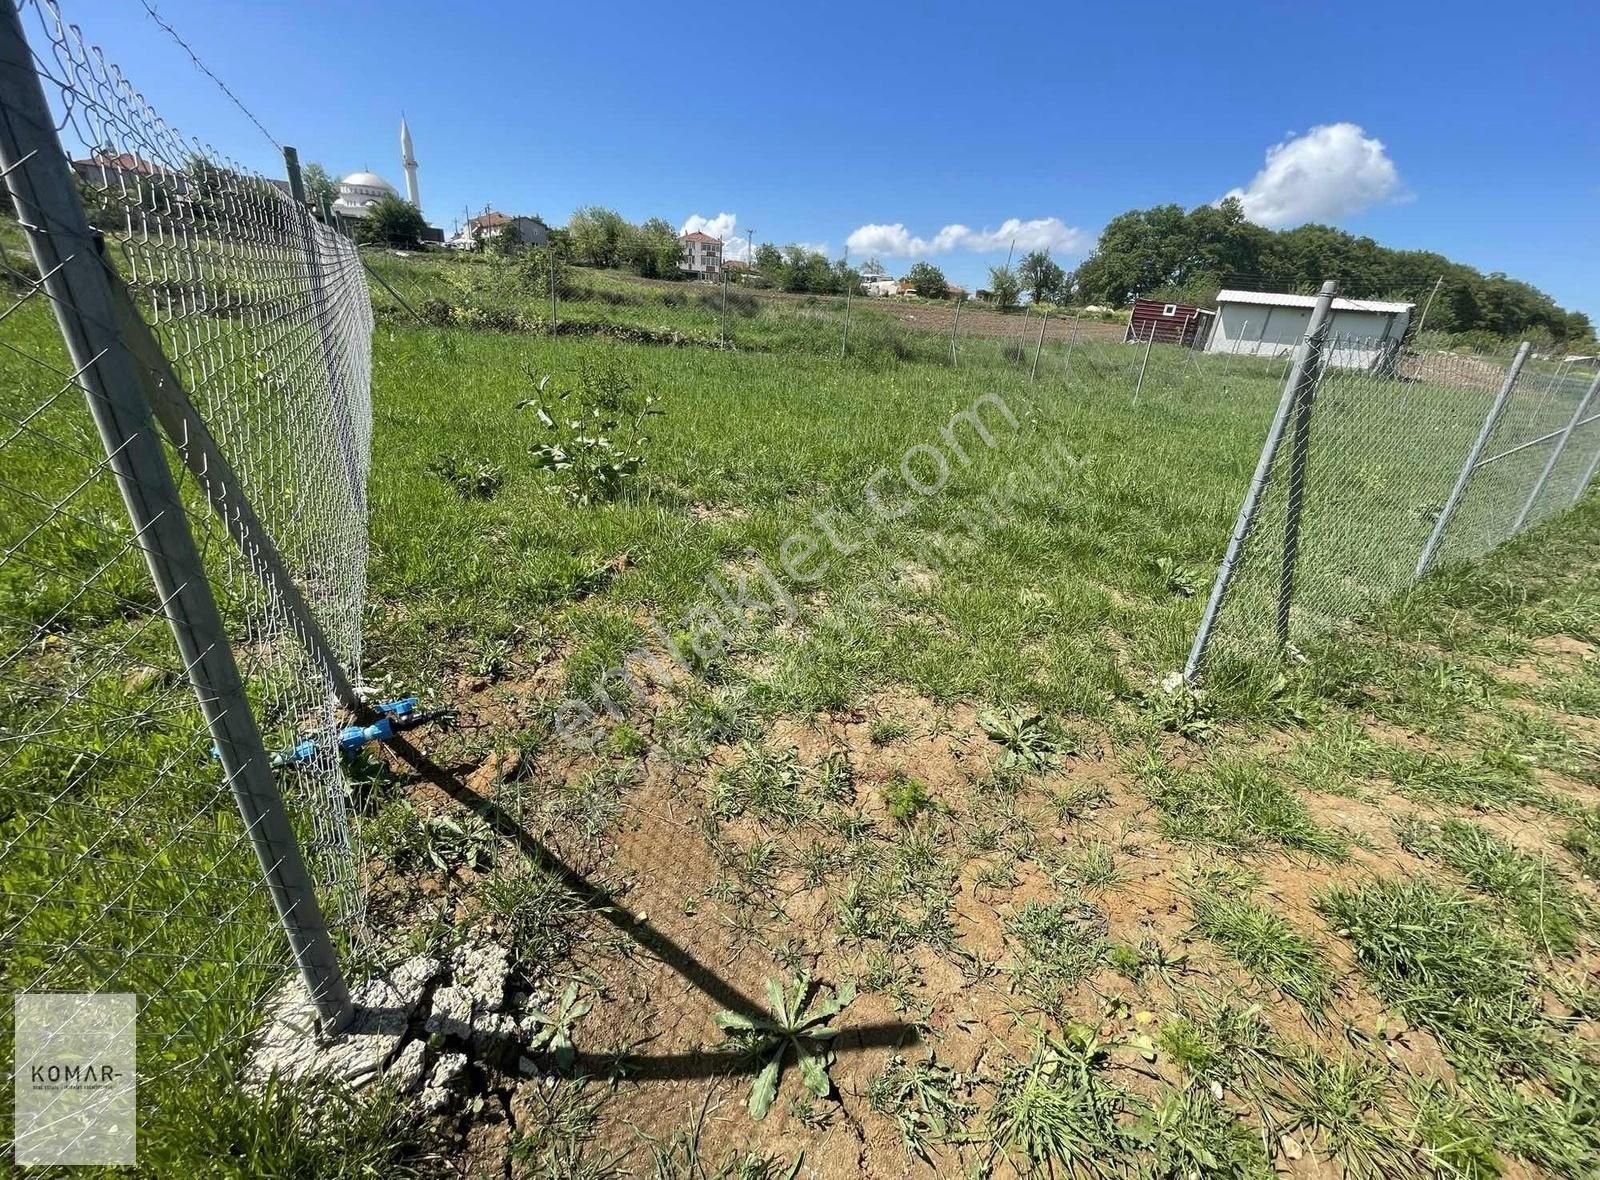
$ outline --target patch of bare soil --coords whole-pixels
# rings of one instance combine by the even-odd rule
[[[906,1153],[895,1124],[869,1100],[872,1084],[897,1054],[915,1062],[931,1054],[965,1078],[993,1078],[1045,1033],[1077,1021],[1107,1045],[1110,1080],[1145,1098],[1184,1081],[1174,1063],[1147,1050],[1159,1022],[1225,995],[1249,995],[1279,1034],[1323,1052],[1360,1048],[1412,1072],[1452,1077],[1433,1037],[1394,1019],[1363,985],[1345,940],[1329,929],[1313,903],[1330,884],[1416,871],[1419,862],[1397,845],[1392,818],[1417,808],[1376,782],[1362,798],[1302,791],[1315,820],[1358,840],[1345,864],[1281,855],[1250,857],[1262,898],[1323,947],[1343,984],[1329,1011],[1318,1018],[1249,974],[1195,930],[1187,885],[1208,854],[1169,843],[1108,734],[1080,735],[1076,751],[1026,774],[1007,769],[1004,747],[984,734],[974,708],[886,690],[839,712],[781,719],[757,743],[723,742],[701,757],[568,751],[553,743],[524,751],[463,738],[469,755],[448,768],[471,796],[511,811],[540,856],[564,866],[583,906],[570,959],[519,966],[548,993],[576,980],[590,1009],[573,1030],[576,1058],[568,1069],[540,1068],[496,1093],[486,1116],[460,1115],[451,1132],[463,1175],[548,1175],[553,1129],[568,1125],[574,1101],[585,1104],[589,1159],[618,1158],[625,1173],[649,1169],[652,1150],[692,1149],[708,1173],[746,1152],[804,1164],[808,1177],[880,1177],[959,1174],[975,1163],[974,1148],[944,1147],[930,1165]],[[716,1020],[721,1011],[767,1015],[766,980],[785,984],[803,975],[819,996],[852,979],[861,992],[838,1018],[829,1100],[809,1096],[791,1057],[769,1115],[758,1123],[744,1109],[759,1063],[737,1056]],[[558,699],[563,674],[554,653],[486,684],[463,680],[461,711],[469,734],[519,732]],[[373,906],[399,925],[429,913],[444,925],[472,922],[484,871],[379,872]],[[1049,975],[1050,945],[1024,947],[1025,925],[1055,911],[1064,915],[1062,940],[1086,939],[1088,968]],[[1518,812],[1475,817],[1529,850],[1548,848],[1555,835],[1548,815]],[[642,676],[629,720],[649,741],[679,696]],[[459,793],[420,783],[412,797],[423,814],[459,813]],[[1174,736],[1160,742],[1172,765],[1194,765],[1198,748]],[[992,1089],[967,1083],[971,1125],[981,1127]],[[1103,952],[1135,947],[1141,968],[1111,970]],[[1327,1174],[1310,1154],[1276,1161],[1294,1174]],[[901,575],[919,593],[932,588],[931,575],[910,566]],[[1379,740],[1418,745],[1415,734],[1375,725]]]
[[[968,301],[960,307],[959,334],[964,338],[970,335],[1013,339],[1031,344],[1037,340],[1042,318],[1039,314],[1024,315],[1022,311],[1004,312]],[[886,299],[871,305],[905,327],[949,335],[955,322],[955,303],[927,301],[908,302]],[[1075,319],[1068,315],[1051,315],[1045,327],[1045,345],[1064,342],[1070,338],[1080,341],[1122,341],[1127,333],[1125,324],[1087,318]]]
[[[1595,646],[1571,635],[1559,634],[1535,639],[1532,643],[1534,654],[1496,672],[1497,678],[1512,684],[1536,688],[1546,685],[1554,675],[1566,675],[1575,672],[1587,661],[1595,657]]]
[[[593,1151],[647,1160],[642,1143],[692,1128],[701,1160],[718,1161],[748,1150],[789,1159],[803,1152],[811,1176],[890,1176],[938,1172],[908,1158],[894,1126],[867,1101],[872,1080],[897,1052],[916,1060],[931,1052],[963,1073],[1029,1050],[1037,1030],[1076,1018],[1121,1039],[1134,1034],[1126,1010],[1108,1013],[1093,975],[1057,994],[1050,1012],[1012,981],[1017,950],[1006,928],[1026,906],[1076,895],[1074,867],[1093,846],[1145,863],[1140,871],[1159,894],[1172,854],[1168,848],[1143,848],[1138,825],[1145,803],[1102,749],[1063,759],[1056,769],[1027,779],[1003,773],[1001,747],[983,734],[969,706],[942,707],[919,697],[884,692],[847,711],[779,722],[761,745],[797,771],[793,801],[777,800],[775,814],[720,804],[727,775],[749,773],[747,749],[719,746],[704,763],[684,768],[653,752],[623,788],[616,820],[605,833],[603,877],[614,898],[622,951],[589,957],[580,976],[593,1007],[578,1028],[577,1074],[610,1080],[599,1104]],[[832,1101],[809,1099],[791,1061],[770,1114],[758,1124],[743,1110],[754,1067],[730,1054],[715,1018],[720,1011],[765,1012],[765,979],[787,982],[801,973],[830,985],[855,978],[862,993],[837,1021]],[[535,1076],[518,1085],[501,1131],[473,1129],[466,1137],[470,1169],[504,1175],[508,1140],[532,1133],[548,1104],[549,1079]],[[1175,897],[1140,900],[1114,892],[1087,906],[1113,940],[1184,939]],[[465,775],[473,791],[492,798],[512,781],[561,784],[580,774],[570,757],[497,753]],[[910,818],[891,813],[893,791],[910,778],[921,784],[926,803]],[[848,768],[848,787],[822,785],[828,766]]]

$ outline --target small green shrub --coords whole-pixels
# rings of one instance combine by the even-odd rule
[[[884,785],[882,793],[889,815],[900,824],[909,824],[920,814],[932,805],[924,783],[920,779],[897,773]]]
[[[620,723],[611,730],[608,742],[611,752],[627,757],[635,757],[645,752],[648,748],[648,742],[636,728],[625,723]]]
[[[1001,769],[1022,769],[1043,772],[1057,764],[1063,745],[1051,732],[1042,714],[1015,709],[996,711],[978,715],[977,723],[990,739],[1006,749],[1001,761]]]
[[[875,745],[887,745],[902,740],[910,734],[910,726],[902,720],[890,717],[873,720],[869,728],[869,739]]]
[[[617,366],[607,365],[592,368],[586,365],[575,385],[551,395],[549,375],[535,381],[535,396],[516,403],[519,409],[532,408],[547,437],[531,447],[535,467],[555,472],[564,481],[569,499],[583,505],[614,501],[624,494],[646,462],[644,450],[649,441],[642,428],[646,418],[660,413],[654,396],[638,393],[631,379]]]
[[[475,459],[462,460],[452,455],[444,454],[435,458],[428,466],[427,470],[452,488],[464,500],[487,500],[493,498],[501,489],[504,479],[504,469],[498,465]]]

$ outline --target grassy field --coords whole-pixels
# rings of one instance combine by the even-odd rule
[[[455,874],[462,912],[502,926],[521,909],[572,915],[558,936],[547,918],[525,929],[524,965],[579,981],[596,1006],[578,1030],[579,1063],[548,1100],[510,1091],[502,1148],[527,1172],[782,1174],[796,1157],[823,1176],[958,1171],[1258,1175],[1326,1160],[1349,1175],[1495,1175],[1504,1167],[1582,1176],[1595,1150],[1593,985],[1594,581],[1583,559],[1600,523],[1588,509],[1476,569],[1452,569],[1407,594],[1359,633],[1307,642],[1301,664],[1240,663],[1198,698],[1161,687],[1181,661],[1278,388],[1265,366],[1241,360],[1192,382],[1170,354],[1136,408],[1125,369],[1030,382],[1003,352],[953,371],[940,355],[839,364],[825,346],[716,351],[397,326],[379,350],[372,673],[433,685],[461,714],[430,748],[588,882],[625,920],[598,920],[502,844],[495,870]],[[587,373],[615,372],[661,399],[635,489],[616,502],[578,507],[527,456],[543,433],[519,402],[538,380],[577,389]],[[766,979],[854,982],[824,1102],[787,1067],[771,1113],[757,1124],[743,1108],[755,1075],[726,1059],[714,1018],[730,988],[760,1008]],[[663,685],[647,669],[741,578],[750,601],[724,644]],[[968,465],[944,441],[952,416],[997,393],[1017,420],[991,415],[993,446],[967,441]],[[936,493],[909,498],[899,460],[920,443],[944,452],[950,479]],[[784,542],[816,533],[822,512],[840,541],[792,581],[781,571]],[[444,803],[428,788],[377,818],[376,851]],[[427,469],[442,455],[502,480],[491,497],[463,496]],[[600,745],[575,752],[556,721],[576,701],[596,709]],[[437,885],[389,875],[374,905],[412,914]],[[940,466],[922,449],[909,469],[931,486]],[[885,522],[864,499],[870,484],[898,511]]]
[[[574,270],[570,322],[611,327],[548,336],[538,293],[489,263],[384,257],[376,265],[441,326],[383,313],[377,338],[367,681],[455,710],[454,721],[412,735],[440,769],[425,777],[393,758],[366,800],[373,920],[396,954],[488,929],[511,944],[524,985],[583,997],[570,1062],[539,1055],[539,1079],[487,1078],[479,1110],[426,1129],[379,1106],[294,1137],[302,1098],[228,1102],[202,1123],[173,1101],[143,1134],[170,1172],[233,1157],[239,1174],[612,1176],[1107,1175],[1589,1176],[1600,1148],[1594,877],[1600,870],[1600,580],[1592,561],[1600,515],[1591,502],[1472,567],[1445,568],[1353,630],[1304,637],[1297,661],[1235,659],[1196,694],[1174,685],[1280,386],[1269,363],[1157,350],[1137,406],[1127,349],[1106,345],[1069,370],[1058,346],[1034,383],[1008,340],[971,339],[952,369],[946,339],[860,305],[842,364],[837,308],[757,300],[719,348],[718,312],[689,291]],[[623,420],[616,448],[644,460],[616,494],[575,501],[573,470],[538,466],[542,403],[558,421],[581,403]],[[786,1059],[764,1119],[747,1113],[774,1042],[717,1015],[771,1013],[769,981],[838,1003],[830,1061]]]

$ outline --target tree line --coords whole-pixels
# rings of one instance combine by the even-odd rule
[[[1070,277],[1077,301],[1124,306],[1137,294],[1178,302],[1209,304],[1220,289],[1238,285],[1296,293],[1313,293],[1324,279],[1337,279],[1344,297],[1405,300],[1423,305],[1438,282],[1426,326],[1450,333],[1533,339],[1537,342],[1592,343],[1595,333],[1587,314],[1562,308],[1536,287],[1497,272],[1488,274],[1430,251],[1393,249],[1333,227],[1314,224],[1276,231],[1249,223],[1237,198],[1187,211],[1174,204],[1123,213],[1105,225],[1095,248]]]

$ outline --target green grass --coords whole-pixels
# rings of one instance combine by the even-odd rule
[[[1467,1063],[1500,1062],[1520,1070],[1532,1070],[1547,1054],[1546,1032],[1535,987],[1532,964],[1522,947],[1503,933],[1487,905],[1457,890],[1423,879],[1401,880],[1378,879],[1357,888],[1335,885],[1318,902],[1319,908],[1341,936],[1349,940],[1361,966],[1383,998],[1409,1020],[1434,1032],[1451,1055]]]
[[[1336,980],[1325,953],[1283,916],[1251,896],[1251,881],[1235,876],[1211,875],[1189,892],[1196,930],[1222,948],[1257,977],[1303,1005],[1314,1016],[1319,1015],[1336,992]]]
[[[1202,769],[1172,771],[1161,767],[1147,776],[1147,790],[1160,813],[1163,833],[1180,841],[1215,844],[1243,851],[1277,848],[1308,853],[1325,859],[1340,860],[1348,854],[1349,839],[1338,831],[1315,823],[1300,796],[1263,766],[1248,760],[1215,757]]]
[[[1461,874],[1473,889],[1506,903],[1534,949],[1550,954],[1567,954],[1576,947],[1579,932],[1584,923],[1580,907],[1564,876],[1544,857],[1525,854],[1479,825],[1462,820],[1448,818],[1433,824],[1412,816],[1398,827],[1401,843],[1417,854],[1436,858]]]
[[[495,784],[527,806],[530,826],[602,860],[646,764],[684,773],[671,815],[712,846],[719,877],[692,885],[681,914],[727,905],[739,971],[758,958],[848,952],[896,1008],[921,1020],[927,981],[950,975],[1002,991],[1022,1033],[1042,1012],[1060,1024],[1080,1010],[1108,962],[1146,986],[1190,987],[1192,967],[1153,940],[1113,947],[1103,911],[1143,876],[1142,847],[1098,826],[1127,791],[1082,769],[1136,765],[1152,809],[1131,819],[1154,849],[1171,840],[1228,863],[1292,854],[1348,876],[1354,836],[1314,816],[1308,797],[1394,788],[1423,807],[1543,808],[1580,870],[1596,876],[1600,826],[1540,776],[1585,774],[1585,745],[1553,721],[1517,722],[1495,670],[1544,635],[1591,635],[1600,585],[1588,556],[1600,535],[1593,504],[1476,567],[1444,569],[1346,634],[1302,638],[1303,662],[1226,654],[1198,694],[1164,694],[1159,684],[1181,664],[1279,388],[1267,365],[1158,350],[1138,407],[1117,345],[1083,350],[1070,375],[1049,346],[1036,385],[1001,341],[968,340],[953,370],[944,340],[857,305],[848,360],[836,359],[840,308],[826,299],[738,302],[725,351],[710,291],[577,271],[561,318],[598,334],[544,335],[541,301],[490,262],[377,254],[371,260],[410,297],[437,299],[501,328],[417,327],[389,308],[375,340],[371,556],[366,676],[447,704],[480,693],[517,719],[427,733],[431,754],[465,766],[516,743],[530,781]],[[0,628],[49,628],[0,687],[11,733],[41,721],[45,701],[68,701],[72,741],[38,744],[3,766],[8,799],[66,798],[81,821],[56,853],[10,851],[2,868],[8,908],[63,880],[62,905],[19,925],[7,982],[129,987],[147,996],[143,1027],[158,1047],[205,1058],[203,1071],[151,1084],[141,1132],[171,1172],[202,1172],[228,1143],[280,1170],[315,1175],[396,1172],[419,1154],[383,1110],[319,1129],[315,1143],[267,1145],[289,1116],[278,1106],[229,1101],[197,1127],[198,1094],[225,1090],[239,1059],[234,1018],[282,976],[284,960],[214,775],[171,663],[132,632],[154,605],[138,559],[105,524],[121,512],[114,490],[96,487],[33,541],[48,570],[0,561]],[[1559,952],[1565,912],[1515,854],[1456,841],[1430,849],[1414,881],[1338,886],[1322,908],[1385,1003],[1440,1037],[1454,1061],[1495,1063],[1542,1080],[1531,1091],[1479,1082],[1433,1104],[1405,1150],[1481,1163],[1478,1138],[1571,1175],[1593,1140],[1582,1115],[1583,1065],[1551,1053],[1528,950],[1484,903],[1438,884],[1456,871]],[[1074,1034],[1020,1059],[995,1053],[980,1078],[901,1061],[868,1096],[915,1154],[958,1144],[1025,1170],[1089,1171],[1138,1160],[1151,1175],[1261,1175],[1254,1129],[1210,1095],[1288,1057],[1250,1006],[1179,1001],[1158,1042],[1193,1084],[1142,1102],[1120,1087],[1100,1047]],[[575,506],[561,475],[534,465],[543,434],[519,403],[546,374],[561,387],[607,367],[659,400],[640,470],[614,500]],[[1255,898],[1213,890],[1194,895],[1196,928],[1263,981],[1317,1012],[1359,981],[1339,978],[1316,941]],[[54,960],[38,949],[69,940],[71,907],[99,904],[129,877],[69,878],[72,850],[159,848],[162,826],[184,825],[185,844],[144,869],[114,932],[182,970],[115,972],[102,960]],[[565,963],[580,935],[574,899],[497,848],[470,911],[511,939],[524,963]],[[1353,1171],[1393,1150],[1364,1073],[1341,1062],[1298,1066],[1291,1112]],[[389,867],[412,874],[463,845],[385,796],[369,831]],[[554,711],[567,696],[622,712],[572,774],[547,783],[532,763],[558,747]],[[806,761],[768,736],[773,723],[822,713],[864,721],[865,746]],[[985,857],[976,892],[1002,915],[1004,948],[971,955],[954,915],[965,857]],[[7,486],[60,495],[71,484],[54,448],[23,438],[6,446]],[[790,876],[827,893],[823,952],[769,921]],[[659,1174],[784,1174],[774,1156],[698,1160],[693,1140],[661,1142]],[[930,735],[988,760],[966,791],[950,789],[907,756]],[[74,697],[75,653],[127,642],[157,670],[153,679],[116,669]],[[540,1140],[521,1152],[534,1169],[600,1174],[638,1165]],[[670,645],[684,658],[671,688],[636,695],[608,673],[635,653],[666,661]],[[961,453],[945,442],[954,415],[997,393],[1014,413],[984,446],[968,430]],[[899,464],[912,443],[940,449],[950,473],[936,496],[909,495]],[[59,360],[47,308],[25,305],[6,320],[7,341]],[[55,378],[1,358],[12,417],[53,391]],[[948,734],[928,727],[921,698],[993,717]],[[806,576],[767,582],[793,536],[817,541]],[[83,415],[66,404],[39,425],[93,453]],[[1280,763],[1251,748],[1266,727],[1297,727],[1296,757]],[[1364,732],[1372,717],[1448,743],[1428,750]],[[726,645],[695,652],[695,627],[710,609],[727,614]],[[1592,685],[1570,676],[1549,691],[1558,707],[1588,712]],[[220,991],[238,1006],[214,1006],[176,1042],[188,997]],[[869,819],[868,784],[888,781],[899,825]],[[862,494],[874,480],[907,514],[881,521]],[[22,542],[28,518],[0,513],[0,542]],[[151,772],[168,762],[183,768],[152,796]],[[1383,519],[1407,513],[1371,480]],[[151,826],[123,831],[111,820],[138,809]],[[3,819],[8,839],[28,823],[22,806]],[[819,535],[821,512],[848,554]]]
[[[1017,988],[1045,1013],[1062,1019],[1070,1009],[1070,993],[1100,966],[1106,950],[1104,914],[1088,903],[1069,898],[1058,902],[1027,901],[1005,923],[1005,936],[1014,954],[1007,968]]]
[[[1012,1063],[994,1083],[993,1103],[987,1114],[987,1128],[991,1142],[991,1158],[1005,1156],[1021,1174],[1055,1174],[1058,1168],[1068,1175],[1105,1175],[1124,1139],[1118,1120],[1126,1102],[1122,1093],[1099,1072],[1102,1052],[1097,1042],[1076,1030],[1069,1030],[1069,1040],[1041,1040],[1029,1059]]]
[[[883,1070],[873,1078],[867,1089],[867,1100],[875,1111],[892,1119],[898,1128],[907,1153],[932,1164],[939,1146],[965,1133],[966,1126],[976,1113],[977,1107],[970,1097],[973,1082],[940,1061],[930,1052],[926,1058],[912,1061],[897,1053]]]
[[[1561,845],[1572,857],[1583,874],[1592,879],[1600,879],[1600,807],[1590,807],[1578,813],[1561,837]]]

